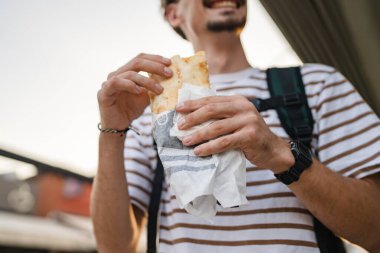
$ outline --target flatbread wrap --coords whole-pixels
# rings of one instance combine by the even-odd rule
[[[193,85],[206,88],[210,88],[209,76],[205,53],[204,51],[200,51],[191,57],[183,58],[177,55],[171,58],[172,64],[168,67],[172,70],[173,74],[172,78],[167,78],[157,75],[150,75],[150,77],[159,83],[164,89],[162,93],[157,95],[149,91],[149,95],[151,103],[151,111],[155,114],[159,114],[165,111],[174,110],[178,100],[178,90],[181,89],[184,83],[189,83]]]

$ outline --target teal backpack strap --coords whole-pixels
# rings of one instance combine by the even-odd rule
[[[267,70],[267,78],[268,86],[271,96],[269,99],[256,99],[253,101],[260,112],[261,111],[271,109],[276,109],[282,126],[291,138],[299,140],[305,145],[310,147],[312,138],[312,134],[314,122],[312,114],[308,104],[302,79],[299,67],[291,67],[289,68],[271,68]]]
[[[267,70],[267,78],[268,88],[271,95],[270,99],[254,99],[250,101],[256,105],[258,111],[264,111],[270,109],[276,109],[282,126],[290,137],[294,140],[300,140],[305,145],[310,147],[311,145],[314,122],[311,110],[308,104],[307,98],[301,73],[299,67],[291,67],[289,68],[271,68]],[[321,253],[344,253],[345,251],[342,241],[336,236],[326,227],[314,217],[314,227],[319,248]]]

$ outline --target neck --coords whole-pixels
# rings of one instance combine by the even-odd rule
[[[221,32],[216,35],[212,34],[206,38],[204,37],[192,42],[193,44],[194,51],[204,50],[206,53],[209,71],[210,74],[217,74],[235,72],[248,68],[250,65],[245,55],[241,42],[239,35],[233,36],[228,32]]]

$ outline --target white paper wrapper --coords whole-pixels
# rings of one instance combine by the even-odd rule
[[[247,203],[246,194],[246,171],[245,158],[243,154],[240,150],[231,150],[223,153],[205,157],[199,157],[194,154],[193,147],[187,147],[183,145],[180,139],[212,123],[211,121],[201,124],[183,132],[177,128],[177,123],[183,115],[178,114],[174,111],[168,111],[157,115],[153,115],[154,122],[153,133],[157,146],[159,155],[164,167],[166,179],[169,183],[171,189],[175,195],[179,206],[191,214],[208,219],[216,215],[216,211],[217,201],[224,208],[239,206]],[[179,91],[178,98],[178,103],[186,101],[214,95],[217,93],[213,90],[200,87],[185,83]]]

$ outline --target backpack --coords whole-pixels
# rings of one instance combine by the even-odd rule
[[[255,98],[250,100],[256,107],[259,112],[274,109],[277,111],[282,126],[292,140],[299,140],[305,145],[309,147],[311,146],[313,128],[314,122],[311,111],[309,107],[300,69],[300,67],[290,67],[288,68],[273,68],[267,69],[267,82],[271,97],[267,99],[263,99]],[[147,253],[156,253],[157,220],[164,177],[164,168],[157,154],[158,161],[153,183],[151,197],[148,212],[147,243]],[[313,216],[314,228],[319,249],[321,253],[345,253],[345,249],[342,240],[334,234],[317,219]]]

